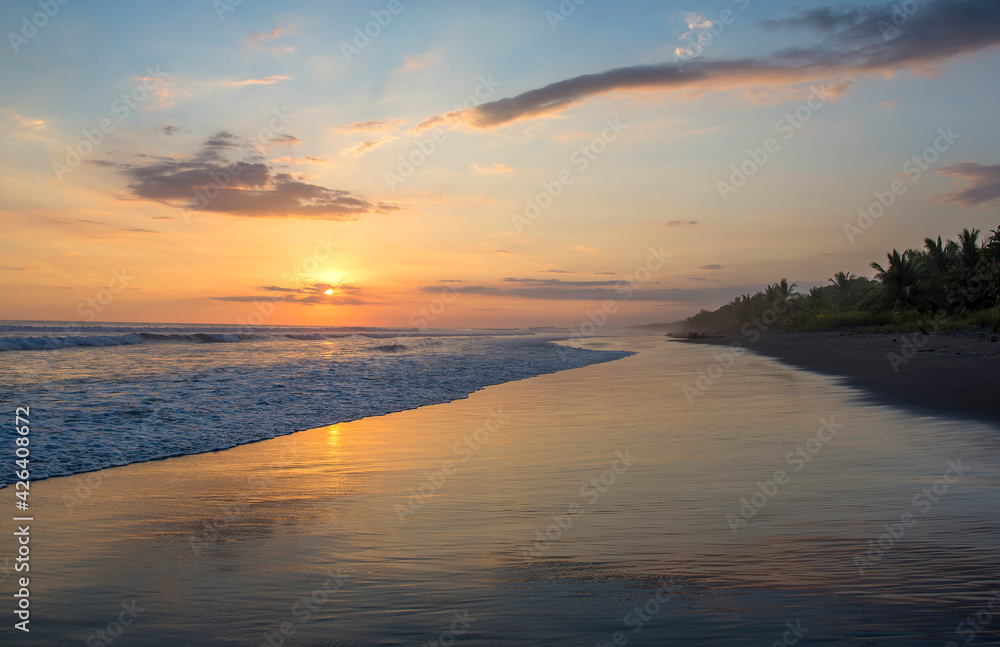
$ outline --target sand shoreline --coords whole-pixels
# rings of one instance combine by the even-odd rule
[[[863,334],[843,335],[839,332],[766,333],[757,337],[732,334],[697,340],[678,339],[686,343],[725,345],[736,343],[753,352],[777,359],[792,366],[841,378],[846,385],[862,389],[872,400],[906,407],[920,413],[969,419],[1000,426],[1000,398],[996,397],[996,380],[1000,372],[1000,341],[990,341],[998,336],[990,332],[948,333]]]

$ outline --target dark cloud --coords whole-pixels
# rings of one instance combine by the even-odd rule
[[[1000,3],[995,0],[939,0],[923,7],[896,26],[893,20],[893,3],[848,9],[819,8],[766,24],[769,29],[797,30],[805,28],[821,34],[820,42],[812,46],[779,51],[765,57],[724,60],[695,59],[681,66],[674,61],[621,68],[567,79],[511,97],[485,103],[476,107],[432,117],[417,128],[424,128],[444,123],[456,123],[482,129],[494,128],[521,119],[553,115],[589,98],[617,91],[684,89],[711,91],[764,86],[789,86],[827,81],[846,75],[881,75],[909,68],[920,69],[943,63],[955,57],[995,47],[1000,43]],[[847,87],[842,82],[837,86],[841,92]]]
[[[505,282],[515,282],[527,285],[564,286],[573,287],[585,287],[606,286],[617,285],[619,281],[604,280],[602,281],[566,281],[558,279],[542,279],[520,278],[508,277],[501,280]]]
[[[179,130],[175,125],[171,124],[161,128],[161,129],[164,134],[169,136],[173,134]]]
[[[952,202],[968,206],[973,206],[1000,201],[1000,164],[985,165],[971,162],[965,162],[951,165],[936,171],[940,174],[956,178],[965,182],[960,190],[939,197],[943,202]]]
[[[816,31],[828,35],[854,31],[869,25],[877,25],[877,21],[887,14],[884,6],[873,6],[871,7],[821,7],[809,10],[797,9],[792,9],[790,17],[784,19],[764,21],[760,24],[767,30],[787,32],[805,29]],[[888,24],[893,25],[890,15]]]
[[[378,302],[369,300],[363,289],[357,286],[345,284],[335,284],[318,283],[298,288],[289,288],[278,286],[264,286],[260,289],[270,292],[277,292],[281,295],[241,295],[208,297],[207,300],[250,303],[271,302],[295,303],[309,306],[316,305],[371,305]],[[327,296],[326,291],[333,289],[333,294]]]
[[[295,145],[302,142],[299,138],[286,134],[282,134],[271,138],[268,140],[273,143],[280,144]]]
[[[119,164],[119,172],[132,180],[128,188],[136,198],[154,201],[189,210],[255,217],[292,217],[331,220],[353,220],[366,213],[396,210],[398,206],[388,203],[370,201],[341,189],[333,189],[304,182],[298,177],[285,173],[273,173],[254,148],[247,149],[241,139],[226,131],[222,131],[205,140],[197,153],[185,158],[143,156],[154,161],[143,164]]]
[[[697,269],[706,270],[720,270],[724,268],[720,265],[716,264],[708,264],[710,265],[706,265],[698,267]]]
[[[553,285],[544,281],[518,280],[523,282],[518,287],[466,286],[461,288],[461,293],[498,297],[550,300],[572,300],[587,301],[624,300],[628,293],[630,301],[642,301],[684,303],[726,302],[742,291],[750,288],[746,286],[740,287],[691,289],[676,289],[654,288],[649,284],[631,286],[623,281],[591,282],[557,282]],[[424,286],[419,289],[424,292],[438,294],[448,290],[440,286]],[[598,286],[587,286],[595,282]]]
[[[158,231],[145,228],[135,227],[125,227],[110,223],[95,220],[79,218],[59,218],[47,216],[36,216],[34,221],[48,225],[52,225],[62,228],[77,229],[89,232],[88,237],[99,238],[106,238],[106,233],[111,232],[140,233],[161,233]],[[101,234],[92,233],[96,230],[105,232]]]

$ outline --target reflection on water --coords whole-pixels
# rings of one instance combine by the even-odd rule
[[[682,390],[713,362],[714,348],[643,338],[610,343],[643,351],[625,360],[488,388],[469,399],[315,430],[222,452],[115,469],[68,513],[64,497],[77,495],[86,475],[37,483],[32,494],[39,519],[32,563],[34,615],[30,640],[18,636],[16,644],[58,645],[80,642],[115,619],[121,603],[135,598],[145,611],[113,642],[117,645],[391,645],[439,640],[443,644],[615,644],[648,645],[769,645],[786,641],[863,645],[964,645],[955,627],[988,604],[998,583],[1000,434],[985,425],[918,417],[892,408],[866,404],[834,381],[749,355],[740,358],[690,404]],[[975,645],[997,644],[997,621],[975,634]],[[950,463],[968,467],[965,474],[948,473]],[[819,436],[822,418],[836,426]],[[330,584],[337,571],[344,574],[342,587]]]

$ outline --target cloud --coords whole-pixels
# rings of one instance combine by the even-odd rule
[[[386,121],[377,120],[344,124],[334,127],[334,130],[339,133],[346,134],[376,132],[390,132],[396,130],[403,121],[399,119]]]
[[[281,56],[295,51],[293,46],[280,46],[268,44],[265,42],[289,35],[292,31],[293,25],[289,24],[282,27],[276,27],[270,32],[266,34],[250,32],[250,36],[247,43],[253,50],[266,51],[276,56]]]
[[[150,77],[140,77],[136,80],[142,81],[156,86],[152,91],[156,108],[165,109],[173,106],[175,102],[178,98],[186,98],[195,97],[196,91],[189,87],[180,87],[174,75],[162,75],[156,78]],[[147,103],[142,107],[150,109],[154,107]]]
[[[646,222],[646,226],[658,228],[674,228],[699,225],[698,221],[690,220],[672,220],[674,221],[660,222],[662,223]]]
[[[923,71],[955,58],[1000,46],[1000,3],[995,0],[955,0],[948,2],[934,2],[914,14],[895,31],[884,33],[880,24],[893,25],[892,4],[841,9],[822,8],[767,23],[767,28],[784,31],[810,30],[821,34],[819,44],[778,51],[764,57],[721,60],[695,59],[680,67],[673,61],[657,64],[632,66],[569,78],[508,98],[493,101],[471,108],[438,115],[425,121],[418,130],[445,122],[480,129],[491,129],[523,119],[553,116],[588,99],[616,92],[646,92],[683,89],[698,93],[767,86],[790,86],[836,81],[843,75],[866,76],[886,75],[904,69]]]
[[[972,206],[1000,202],[1000,164],[985,165],[972,162],[967,162],[949,165],[937,171],[937,173],[965,181],[960,190],[938,197],[944,202],[951,202],[960,204],[964,206]]]
[[[291,80],[292,77],[284,76],[274,75],[258,79],[234,80],[225,82],[230,85],[238,87],[242,87],[256,85],[273,85],[285,80]]]
[[[679,39],[683,42],[688,42],[687,46],[680,46],[675,48],[675,54],[679,57],[686,59],[690,59],[698,54],[701,48],[697,41],[697,32],[711,29],[713,25],[712,21],[698,14],[689,12],[685,14],[685,21],[689,31],[683,34]]]
[[[270,295],[231,295],[207,297],[207,300],[230,302],[255,303],[262,302],[277,302],[294,303],[308,306],[319,305],[372,305],[379,302],[370,300],[364,289],[353,285],[341,284],[316,283],[298,288],[289,288],[277,286],[264,286],[260,289],[270,292],[278,292],[280,296]],[[327,290],[332,290],[334,294],[326,295]]]
[[[297,137],[286,134],[279,134],[279,135],[269,138],[269,141],[276,144],[280,144],[295,145],[301,143],[301,140]]]
[[[697,269],[704,270],[719,270],[723,269],[723,266],[716,264],[708,264],[710,265],[706,265],[698,267]]]
[[[512,168],[505,164],[495,163],[490,167],[482,167],[477,164],[472,165],[474,172],[482,174],[504,174],[513,172]]]
[[[188,210],[229,214],[250,217],[291,217],[330,220],[354,220],[366,213],[391,211],[399,208],[391,203],[370,201],[341,189],[333,189],[303,182],[295,176],[285,173],[273,173],[254,148],[247,150],[244,143],[232,133],[222,131],[204,140],[198,153],[185,157],[150,157],[155,161],[145,164],[118,164],[118,171],[132,181],[127,187],[134,197]]]
[[[424,292],[436,294],[457,289],[466,294],[499,297],[563,301],[568,300],[589,301],[622,300],[628,292],[626,281],[608,281],[606,282],[558,282],[554,284],[542,284],[531,282],[515,287],[499,287],[479,285],[447,288],[440,286],[424,286],[418,289]],[[730,300],[739,288],[712,288],[696,289],[654,288],[648,285],[633,286],[630,300],[687,304]],[[585,286],[584,283],[599,283],[593,287]]]
[[[529,285],[561,286],[570,287],[585,287],[608,286],[613,286],[622,282],[618,281],[609,280],[595,281],[566,281],[558,279],[542,279],[520,278],[509,277],[501,279],[504,282],[514,282]]]
[[[44,120],[27,117],[20,115],[9,109],[1,109],[0,112],[23,127],[35,130],[43,130],[45,127],[45,122]]]
[[[393,137],[387,137],[381,139],[366,141],[360,143],[352,147],[345,149],[341,152],[348,154],[353,154],[356,158],[366,153],[380,145],[396,139]]]
[[[437,54],[433,52],[428,52],[415,56],[405,56],[403,65],[399,70],[407,73],[411,73],[425,68],[436,62],[438,58]]]
[[[901,99],[896,101],[888,100],[883,101],[878,103],[878,106],[881,110],[886,111],[892,110],[901,105],[905,102],[905,99]]]
[[[322,164],[328,162],[327,159],[309,156],[302,158],[297,158],[289,156],[282,156],[269,160],[275,164],[288,164],[295,165],[299,164],[316,163]]]
[[[165,126],[160,129],[164,134],[170,136],[179,130],[175,125],[172,124]]]
[[[870,7],[822,7],[810,10],[793,9],[791,17],[779,20],[762,21],[761,25],[767,30],[787,32],[806,29],[831,34],[855,29],[878,20],[885,11],[880,5]]]
[[[205,81],[197,80],[181,80],[175,75],[164,75],[155,78],[149,77],[140,77],[136,80],[143,81],[156,85],[152,92],[155,102],[153,106],[148,103],[143,104],[143,109],[151,109],[156,108],[163,109],[172,107],[178,98],[191,98],[198,95],[223,90],[232,91],[236,89],[257,86],[269,86],[293,78],[288,76],[275,75],[260,78],[240,79],[226,79]]]

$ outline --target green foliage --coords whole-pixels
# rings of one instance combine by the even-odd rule
[[[715,311],[703,310],[685,322],[688,331],[741,331],[748,327],[757,329],[830,330],[841,328],[864,328],[874,332],[903,332],[938,327],[985,327],[1000,331],[1000,231],[999,227],[985,244],[979,244],[979,229],[963,229],[956,241],[925,237],[923,249],[891,250],[885,264],[871,263],[877,275],[872,279],[841,271],[829,279],[830,285],[812,287],[807,294],[795,292],[797,285],[784,278],[753,294],[744,294]]]

